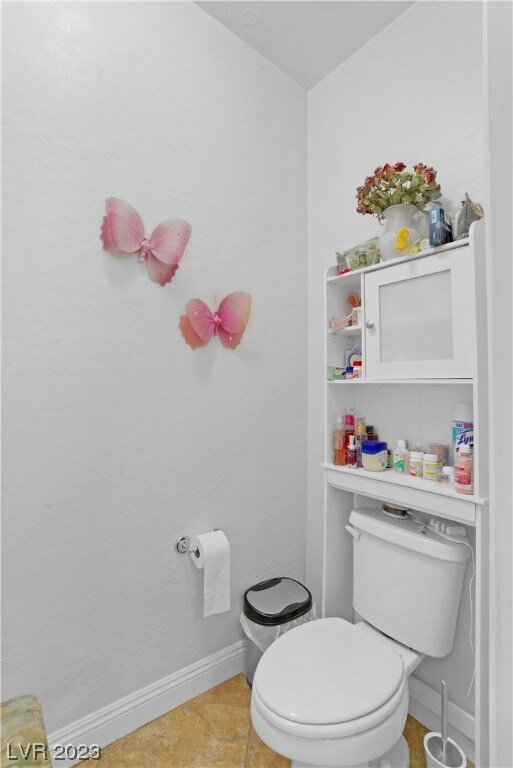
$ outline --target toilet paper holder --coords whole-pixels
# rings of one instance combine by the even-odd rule
[[[197,546],[191,546],[191,537],[187,535],[181,535],[177,540],[175,545],[178,552],[181,553],[189,553],[199,559],[200,554],[199,550]],[[210,532],[218,531],[218,528],[213,528]]]

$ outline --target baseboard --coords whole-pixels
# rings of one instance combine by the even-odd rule
[[[412,716],[431,730],[440,733],[441,721],[441,694],[413,676],[409,679],[409,691],[410,695],[409,712]],[[461,747],[469,759],[474,763],[475,757],[475,717],[450,701],[448,709],[449,734]]]
[[[125,736],[143,725],[175,708],[244,670],[244,640],[234,644],[149,685],[90,714],[47,736],[51,755],[55,744],[63,745],[94,744],[104,747]],[[76,760],[59,760],[59,768],[68,768],[77,764]]]

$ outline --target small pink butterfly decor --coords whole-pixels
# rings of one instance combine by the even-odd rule
[[[251,307],[251,295],[245,292],[234,292],[225,297],[218,308],[212,313],[208,306],[202,301],[198,299],[191,299],[186,306],[185,315],[180,316],[179,326],[185,342],[193,349],[206,345],[214,335],[219,335],[222,344],[227,348],[235,349],[241,340],[248,321]]]
[[[118,198],[106,198],[106,212],[101,229],[101,239],[105,249],[115,254],[130,254],[139,253],[139,260],[146,261],[149,278],[163,286],[171,281],[178,267],[190,237],[191,227],[187,222],[179,219],[170,219],[163,222],[156,227],[149,238],[145,234],[142,218],[130,205]]]

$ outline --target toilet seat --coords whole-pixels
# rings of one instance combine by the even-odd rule
[[[318,619],[294,629],[279,638],[264,654],[255,672],[251,702],[251,718],[256,732],[269,747],[304,766],[363,766],[387,753],[399,743],[408,711],[408,676],[400,654],[375,636],[341,619]]]
[[[324,731],[342,732],[347,730],[343,726],[348,723],[351,732],[365,730],[367,720],[370,725],[387,717],[401,697],[407,679],[402,658],[390,648],[343,619],[329,618],[307,623],[283,635],[263,655],[255,674],[254,687],[259,708],[266,707],[270,718],[292,732],[295,724],[314,733],[319,727]]]

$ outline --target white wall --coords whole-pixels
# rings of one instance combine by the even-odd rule
[[[374,168],[387,162],[424,163],[437,168],[447,209],[455,211],[466,191],[476,200],[484,203],[483,120],[481,66],[481,12],[480,3],[421,3],[413,6],[309,92],[309,380],[307,580],[319,600],[322,577],[322,551],[323,475],[319,465],[323,455],[323,351],[324,337],[323,304],[324,270],[335,262],[335,250],[343,250],[381,231],[375,218],[356,214],[355,189]],[[454,702],[471,712],[474,705],[465,696],[471,676],[472,662],[466,634],[469,622],[467,598],[462,605],[454,654],[443,662],[426,661],[415,674],[426,683],[437,688],[444,673]]]
[[[238,617],[244,588],[269,575],[304,577],[306,486],[306,94],[302,89],[192,3],[10,3],[3,6],[4,101],[3,254],[4,321],[3,698],[31,691],[41,697],[50,732],[240,639]],[[148,228],[168,217],[183,217],[192,223],[193,235],[174,282],[164,288],[150,282],[137,258],[118,260],[102,250],[99,234],[105,196],[124,197],[144,215]],[[178,317],[190,297],[220,297],[239,288],[253,294],[253,310],[243,342],[235,352],[223,349],[216,338],[205,350],[191,352],[178,333]],[[172,548],[179,534],[204,532],[215,525],[225,530],[232,544],[232,612],[202,619],[202,574]]]

